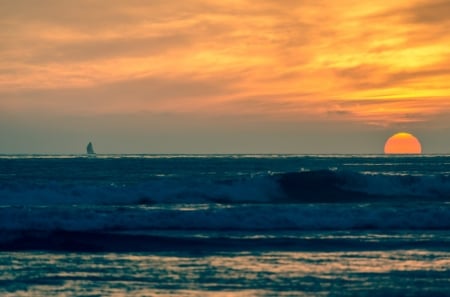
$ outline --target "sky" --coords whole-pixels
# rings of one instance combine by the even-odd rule
[[[424,153],[450,153],[450,0],[336,0],[332,1],[314,0],[230,0],[226,1],[206,0],[85,0],[71,1],[49,0],[0,0],[0,153],[84,153],[87,142],[92,141],[98,153],[246,153],[349,154],[382,153],[385,141],[394,133],[402,131],[414,134],[422,143]]]

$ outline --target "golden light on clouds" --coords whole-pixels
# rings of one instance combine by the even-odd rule
[[[161,112],[211,112],[219,114],[249,114],[280,118],[310,118],[355,121],[382,126],[391,124],[423,121],[450,110],[450,36],[448,32],[450,20],[442,11],[450,11],[450,0],[414,1],[359,1],[351,0],[329,1],[259,1],[237,0],[220,3],[210,0],[162,1],[80,1],[76,3],[48,0],[32,7],[28,1],[3,1],[0,5],[0,35],[2,39],[0,69],[0,107],[4,110],[36,109],[40,108],[71,112],[81,111],[94,113],[154,111]]]

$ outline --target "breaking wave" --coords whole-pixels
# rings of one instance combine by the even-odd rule
[[[246,176],[223,179],[211,177],[195,178],[179,178],[165,177],[153,178],[145,182],[123,184],[103,182],[90,183],[76,182],[47,181],[42,183],[12,180],[0,183],[0,205],[79,205],[88,204],[111,205],[129,205],[163,203],[223,203],[227,204],[240,203],[315,203],[397,201],[450,201],[450,177],[446,175],[431,175],[427,176],[372,174],[365,174],[349,171],[318,170],[312,171]]]
[[[0,250],[43,249],[84,250],[107,250],[111,248],[121,250],[168,250],[190,248],[219,248],[227,245],[231,248],[241,248],[247,244],[257,248],[264,244],[272,249],[275,244],[282,248],[305,248],[315,242],[304,238],[298,241],[297,234],[315,234],[326,231],[341,232],[370,230],[374,232],[387,231],[391,233],[407,230],[411,232],[447,232],[450,227],[450,207],[448,203],[436,202],[432,203],[413,203],[409,205],[375,204],[357,204],[353,203],[335,204],[245,204],[238,205],[202,204],[154,206],[74,206],[44,206],[0,207]],[[324,249],[330,243],[334,248],[339,247],[339,242],[328,242],[325,237],[319,238]],[[368,244],[375,244],[372,239],[365,244],[355,240],[362,247]],[[421,248],[417,239],[411,247]],[[254,234],[266,234],[262,239]],[[241,234],[252,234],[250,239]],[[274,231],[275,236],[265,236]],[[441,243],[448,248],[448,242]],[[203,236],[195,236],[196,231]]]

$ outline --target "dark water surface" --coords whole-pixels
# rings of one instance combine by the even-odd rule
[[[344,296],[449,296],[450,288],[450,156],[340,156],[244,155],[102,155],[92,158],[74,155],[67,156],[3,155],[0,159],[0,296]]]

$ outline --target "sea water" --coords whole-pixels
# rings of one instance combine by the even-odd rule
[[[98,155],[94,157],[75,155],[0,155],[0,296],[450,296],[450,156],[402,156],[348,155],[306,156],[284,155]]]

